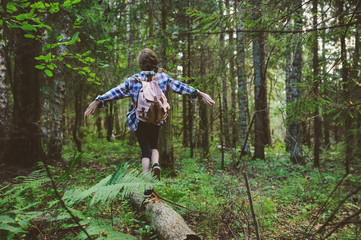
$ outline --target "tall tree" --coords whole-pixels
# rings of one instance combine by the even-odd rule
[[[265,144],[270,144],[271,140],[270,135],[270,130],[269,113],[267,103],[267,86],[265,70],[265,35],[262,31],[254,33],[253,48],[254,76],[255,98],[255,129],[254,127],[255,135],[255,147],[254,158],[265,159],[264,151]],[[256,25],[261,25],[262,21],[262,11],[261,0],[252,0],[251,4],[253,8],[252,20],[258,24]]]
[[[57,161],[62,159],[62,154],[61,156],[63,141],[64,115],[65,111],[65,74],[64,74],[66,70],[62,63],[60,63],[55,71],[53,79],[54,83],[54,88],[52,110],[52,123],[49,141],[48,148],[48,159]],[[58,17],[55,22],[59,24],[57,31],[52,32],[53,37],[51,37],[51,40],[55,39],[57,34],[55,34],[60,32],[60,35],[66,40],[66,36],[67,22],[65,17],[59,14],[60,15],[53,15],[53,17]],[[66,49],[65,45],[60,45],[58,51],[56,55],[61,56],[66,53]]]
[[[231,101],[230,116],[231,122],[230,120],[231,138],[230,143],[232,147],[235,147],[238,139],[239,139],[239,127],[238,121],[236,121],[237,93],[237,86],[235,70],[235,48],[233,32],[234,32],[233,26],[232,24],[229,28],[229,59],[230,71],[229,75],[230,81]],[[234,7],[232,11],[236,11],[237,5],[236,0],[234,5],[230,5],[230,0],[226,0],[227,15],[231,15],[231,8]]]
[[[200,143],[202,150],[202,158],[208,158],[209,156],[209,113],[207,106],[201,102],[199,107],[200,119],[200,126],[199,130],[200,138]],[[201,66],[200,67],[202,82],[202,89],[206,89],[207,83],[206,76],[206,72],[205,51],[204,47],[205,48],[204,44],[202,44],[201,49],[201,57],[200,62]]]
[[[160,164],[165,168],[169,169],[174,174],[174,165],[173,142],[172,119],[172,109],[164,126],[161,128],[159,138],[159,150]],[[167,54],[167,18],[168,0],[161,0],[161,22],[160,35],[162,36],[161,41],[160,51],[159,58],[160,62],[160,66],[166,68]],[[168,102],[172,103],[172,94],[166,94]]]
[[[318,46],[318,31],[315,31],[313,34],[312,48],[313,54],[313,90],[315,98],[316,100],[319,93],[319,86],[320,82],[319,77],[319,69]],[[316,105],[314,115],[314,126],[313,124],[314,130],[314,166],[318,168],[320,167],[320,146],[321,132],[322,134],[321,127],[322,127],[319,115],[319,110],[317,104]],[[318,21],[317,22],[318,15],[318,10],[317,12],[318,4],[318,0],[314,0],[312,1],[313,5],[312,9],[313,21],[313,27],[317,29]]]
[[[290,78],[290,94],[291,92],[290,101],[295,102],[300,98],[299,83],[301,83],[302,63],[302,39],[300,34],[296,34],[293,40],[294,45],[292,66],[292,70]],[[304,161],[302,149],[302,137],[301,124],[299,119],[290,118],[287,115],[289,125],[287,134],[289,134],[291,143],[290,144],[290,158],[293,163],[304,164]],[[293,0],[293,7],[296,8],[294,15],[294,30],[298,30],[302,29],[302,8],[299,4],[299,1]]]
[[[5,143],[8,136],[9,126],[10,122],[9,101],[9,91],[8,82],[9,82],[6,78],[12,76],[8,73],[11,73],[11,71],[7,70],[7,63],[10,58],[6,57],[8,53],[5,49],[5,45],[1,40],[0,45],[0,137],[0,158],[2,161],[5,148]],[[0,35],[1,39],[4,39],[4,29],[0,30]],[[1,10],[2,5],[0,5]]]
[[[245,65],[245,53],[244,34],[242,31],[244,28],[243,18],[244,16],[243,8],[243,3],[239,2],[238,5],[238,11],[237,13],[238,17],[237,22],[237,51],[236,62],[237,66],[238,88],[238,101],[239,105],[240,133],[241,146],[245,150],[240,154],[243,155],[249,153],[249,144],[247,139],[248,123],[249,116],[248,99],[248,89],[246,76]]]
[[[228,86],[227,69],[226,58],[225,49],[226,49],[225,44],[225,39],[224,26],[221,26],[220,41],[220,65],[222,92],[222,111],[221,113],[223,117],[223,125],[224,129],[223,130],[225,142],[225,144],[228,148],[230,146],[229,123],[229,118],[228,113],[229,115],[228,104]],[[220,15],[223,16],[224,14],[224,5],[223,0],[219,1],[220,11]]]
[[[30,39],[23,36],[26,32],[21,29],[13,29],[14,37],[14,80],[12,87],[14,101],[13,106],[13,111],[11,131],[6,146],[4,158],[7,165],[14,165],[22,167],[29,167],[34,163],[43,159],[44,155],[43,149],[41,143],[41,137],[42,135],[39,123],[40,119],[40,91],[39,70],[35,68],[37,64],[35,57],[39,56],[41,51],[40,42],[34,39]],[[18,13],[27,13],[30,9],[21,8]],[[33,4],[36,1],[28,1]]]
[[[341,74],[343,90],[343,99],[346,104],[350,103],[349,92],[350,88],[349,75],[349,66],[346,54],[347,49],[346,48],[346,35],[348,28],[347,26],[346,29],[347,30],[341,29],[340,34],[340,49],[340,60],[342,65]],[[353,138],[352,134],[351,129],[352,120],[349,112],[346,112],[345,119],[345,142],[346,146],[345,157],[345,170],[348,174],[350,170],[350,165],[351,159],[353,155],[353,149],[352,142]],[[344,1],[337,1],[337,10],[339,24],[345,24],[344,15]]]

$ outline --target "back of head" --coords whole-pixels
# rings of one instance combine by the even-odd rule
[[[139,53],[138,58],[138,62],[139,66],[142,71],[153,71],[155,70],[158,63],[158,62],[157,58],[155,54],[151,49],[147,48],[145,48]]]

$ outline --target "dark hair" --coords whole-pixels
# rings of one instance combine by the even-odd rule
[[[138,58],[138,62],[139,66],[142,71],[151,71],[156,70],[156,65],[157,67],[158,62],[157,58],[155,54],[151,49],[147,48],[145,48],[139,53]]]

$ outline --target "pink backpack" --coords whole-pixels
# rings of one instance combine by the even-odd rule
[[[148,82],[144,81],[137,77],[131,76],[142,83],[142,87],[140,91],[138,96],[138,100],[135,112],[136,112],[136,117],[141,121],[159,125],[162,121],[166,119],[169,113],[170,107],[164,94],[156,81],[153,81],[156,73],[152,76],[152,80]]]

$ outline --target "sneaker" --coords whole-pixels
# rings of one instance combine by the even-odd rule
[[[161,169],[158,163],[154,163],[156,164],[153,164],[152,169],[153,174],[160,182],[161,174]]]
[[[154,191],[154,189],[147,189],[149,190],[145,190],[143,194],[143,197],[146,198],[150,198]]]

